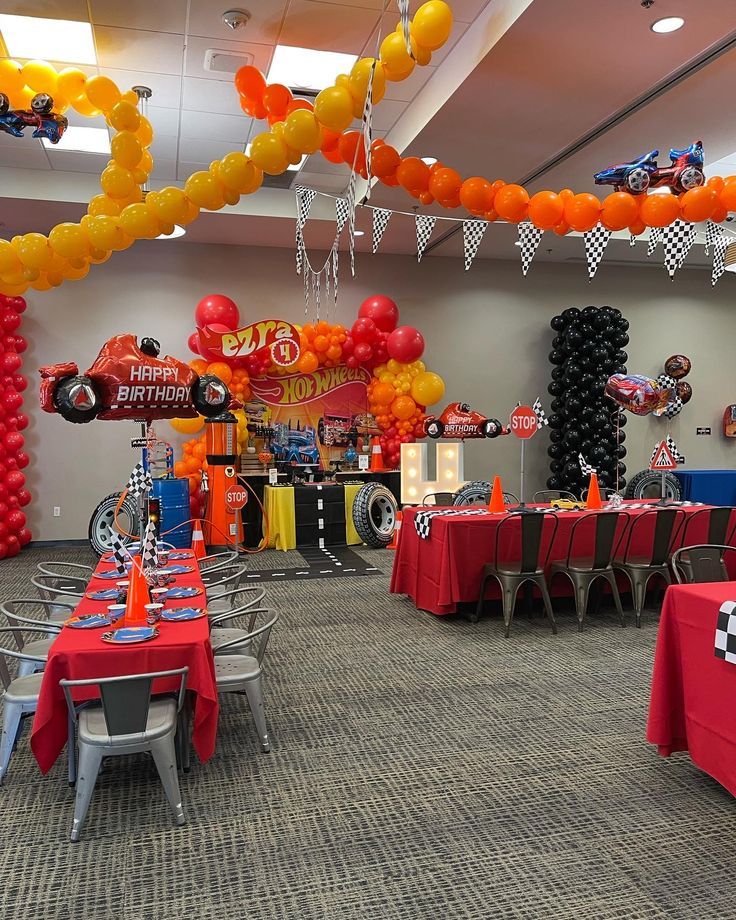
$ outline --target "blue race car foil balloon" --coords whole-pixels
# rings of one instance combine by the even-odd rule
[[[617,191],[623,190],[635,194],[645,193],[651,188],[670,187],[673,192],[682,193],[704,184],[705,180],[703,169],[703,147],[701,141],[697,141],[682,150],[672,148],[669,153],[671,162],[669,166],[659,167],[657,161],[659,150],[654,150],[631,161],[609,167],[595,174],[594,180],[597,185],[613,185]]]

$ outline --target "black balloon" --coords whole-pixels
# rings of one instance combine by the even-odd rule
[[[547,488],[555,490],[562,488],[562,481],[559,476],[554,475],[547,478],[546,482]]]
[[[551,376],[553,381],[559,380],[563,378],[565,372],[563,367],[558,366],[552,368],[551,372]]]
[[[559,380],[553,380],[548,386],[547,390],[550,395],[555,396],[560,396],[564,391],[564,387],[563,383]]]
[[[561,428],[560,430],[550,430],[550,441],[553,443],[557,443],[562,441],[563,435]]]
[[[577,428],[567,429],[564,436],[563,443],[569,448],[578,449],[582,441],[582,437],[580,432]]]
[[[554,432],[562,428],[563,420],[558,413],[554,413],[549,416],[548,420],[549,424],[549,428]]]
[[[556,398],[551,401],[550,408],[553,413],[558,413],[564,406],[564,401],[560,398]]]
[[[555,315],[550,322],[550,325],[552,329],[558,332],[564,330],[567,324],[567,320],[561,315]]]
[[[618,329],[624,332],[628,331],[630,327],[629,321],[624,318],[620,318],[622,319],[618,319],[616,324]]]
[[[564,447],[560,444],[550,444],[547,449],[548,456],[553,459],[558,460],[564,455]]]
[[[566,357],[566,353],[560,349],[553,349],[549,355],[549,359],[550,363],[557,365],[562,365],[565,361]]]
[[[573,307],[565,309],[561,315],[566,322],[570,322],[575,319],[579,316],[581,311],[578,308]]]

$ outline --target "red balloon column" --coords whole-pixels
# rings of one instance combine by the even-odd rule
[[[26,516],[22,509],[31,501],[31,494],[25,487],[25,476],[22,470],[29,464],[29,457],[24,451],[25,438],[21,432],[28,426],[28,417],[20,412],[23,401],[22,393],[26,388],[28,380],[19,372],[22,364],[21,354],[27,349],[27,342],[18,332],[26,303],[23,298],[0,295],[0,559],[16,556],[31,539],[31,532],[26,526]]]

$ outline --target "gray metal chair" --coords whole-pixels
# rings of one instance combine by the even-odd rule
[[[733,545],[733,539],[736,532],[736,508],[732,506],[720,506],[700,509],[687,515],[680,542],[682,546],[699,545]],[[690,582],[689,560],[684,555],[680,560],[680,566],[685,575],[685,580]]]
[[[453,503],[454,493],[450,492],[435,492],[426,494],[422,500],[422,505],[428,505],[428,499],[434,499],[431,503],[435,506],[451,506]]]
[[[234,590],[208,603],[207,609],[211,630],[210,639],[213,650],[234,639],[242,638],[247,635],[248,631],[238,627],[225,625],[247,611],[263,610],[259,603],[265,598],[266,593],[265,589],[253,586]],[[250,654],[250,645],[236,647],[236,653],[243,654]],[[234,606],[235,598],[243,599],[243,595],[248,595],[254,592],[256,593],[245,602]]]
[[[550,580],[560,574],[565,575],[573,584],[576,611],[579,631],[583,631],[583,621],[585,617],[591,585],[599,579],[603,579],[610,585],[614,601],[622,626],[625,625],[624,616],[612,562],[625,534],[629,515],[624,512],[606,511],[595,511],[584,514],[574,523],[571,531],[566,560],[552,563]],[[594,524],[594,548],[592,557],[575,557],[573,553],[577,534]],[[624,526],[617,541],[615,541],[617,529],[623,520]]]
[[[53,619],[67,618],[66,608],[71,604],[75,609],[84,594],[87,586],[88,579],[66,576],[42,574],[37,574],[30,579],[32,584],[37,590],[40,599],[56,605],[58,609],[53,615]]]
[[[731,580],[724,559],[726,552],[736,552],[736,547],[723,544],[700,544],[681,547],[672,554],[671,561],[672,569],[679,584],[725,582]]]
[[[557,500],[566,500],[576,502],[580,500],[571,492],[566,490],[545,489],[534,492],[532,499],[532,503],[550,503]]]
[[[177,825],[183,825],[185,821],[177,773],[175,741],[178,719],[184,700],[188,667],[178,669],[108,678],[60,681],[71,717],[77,724],[77,743],[79,758],[75,806],[71,840],[78,842],[96,781],[102,758],[145,752],[151,752]],[[72,695],[73,688],[98,686],[102,705],[76,707]],[[179,677],[178,698],[165,697],[151,698],[153,682],[158,679]]]
[[[516,514],[503,519],[496,528],[494,563],[484,565],[475,617],[476,622],[482,612],[484,595],[488,579],[493,578],[499,583],[502,593],[502,607],[505,626],[505,637],[509,637],[517,595],[520,587],[527,583],[535,584],[540,591],[553,634],[557,634],[557,626],[546,582],[545,571],[553,545],[558,525],[556,514],[532,513]],[[520,530],[520,545],[519,562],[500,562],[500,538],[510,539],[514,530]],[[547,534],[549,542],[546,554],[542,562],[541,547],[545,529],[552,532]],[[545,528],[547,522],[553,526]]]
[[[628,528],[626,543],[623,558],[613,563],[613,569],[625,573],[631,585],[633,606],[635,613],[637,629],[641,627],[641,617],[645,601],[647,585],[652,577],[660,576],[668,586],[672,582],[669,565],[670,550],[676,542],[686,516],[682,509],[662,507],[646,511],[633,517]],[[644,555],[635,555],[631,553],[632,538],[652,525],[653,520],[654,525],[650,551]]]
[[[58,577],[70,577],[76,579],[83,579],[87,581],[91,578],[94,573],[94,567],[84,564],[61,561],[46,561],[37,564],[37,570],[40,574]]]
[[[223,693],[237,692],[246,694],[263,752],[271,751],[264,709],[262,687],[263,660],[271,630],[279,618],[279,614],[271,611],[251,610],[248,615],[248,628],[243,636],[221,645],[214,651],[214,661],[218,692]],[[268,622],[258,628],[253,629],[258,612],[272,614]],[[249,654],[238,654],[238,649],[250,645],[254,653]]]
[[[208,601],[222,596],[230,591],[240,587],[241,582],[246,572],[246,565],[233,564],[214,568],[214,570],[201,572],[201,577]]]
[[[201,572],[212,572],[237,562],[239,558],[239,553],[236,548],[231,550],[206,555],[197,560]]]
[[[48,633],[47,637],[27,642],[22,632],[15,633],[15,640],[19,651],[24,653],[29,658],[20,662],[18,668],[18,676],[22,677],[44,669],[50,648],[62,627],[62,621],[51,619],[50,612],[57,610],[60,605],[34,598],[11,599],[0,604],[0,611],[6,618],[10,626],[15,626],[32,628],[39,627]],[[71,616],[73,612],[72,606],[66,606],[66,616]],[[37,612],[40,606],[41,614]]]
[[[25,663],[35,664],[37,659],[19,650],[0,647],[0,682],[4,688],[3,707],[3,726],[0,741],[0,785],[6,775],[13,750],[23,719],[36,711],[43,675],[39,673],[30,673],[13,678],[8,667],[7,658],[18,660],[21,666]],[[49,636],[53,634],[51,628],[14,626],[0,627],[0,635],[12,635],[18,645],[29,647],[36,639],[26,643],[26,637],[33,634]]]

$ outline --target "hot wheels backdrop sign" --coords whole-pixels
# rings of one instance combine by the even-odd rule
[[[367,404],[367,388],[372,376],[363,368],[349,368],[343,365],[331,368],[323,367],[309,374],[297,374],[279,377],[268,376],[257,379],[251,378],[250,385],[253,394],[269,405],[274,407],[303,405],[329,396],[331,400],[356,401],[362,403],[364,412]],[[342,392],[338,398],[337,392],[347,390],[351,392]]]
[[[227,361],[248,357],[260,352],[267,352],[274,364],[284,367],[292,365],[297,361],[300,355],[300,339],[299,332],[294,325],[282,320],[263,320],[245,327],[230,331],[223,331],[215,326],[207,326],[198,329],[200,347],[203,353],[210,353]]]

